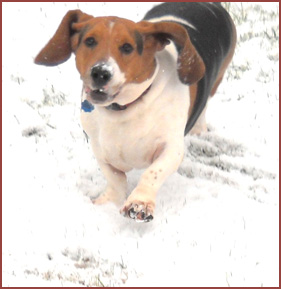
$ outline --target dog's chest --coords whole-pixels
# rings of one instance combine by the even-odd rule
[[[153,123],[149,119],[137,118],[136,119],[116,125],[116,123],[101,123],[99,129],[99,146],[104,160],[120,170],[130,170],[133,168],[144,168],[151,164],[155,152],[161,140],[161,128],[157,125],[152,125]]]

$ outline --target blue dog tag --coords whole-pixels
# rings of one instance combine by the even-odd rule
[[[88,112],[89,113],[93,111],[94,109],[94,107],[89,101],[85,100],[81,103],[81,108],[84,112]]]

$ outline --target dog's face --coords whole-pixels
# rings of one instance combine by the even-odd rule
[[[155,58],[155,52],[161,49],[159,42],[152,36],[145,37],[139,32],[139,28],[137,24],[131,21],[123,19],[110,17],[103,17],[101,18],[93,18],[86,23],[82,24],[74,24],[73,27],[80,31],[72,41],[72,47],[76,55],[76,64],[84,84],[86,92],[90,95],[92,102],[101,105],[107,105],[112,101],[122,104],[123,98],[122,91],[126,90],[129,84],[141,84],[151,78],[155,70],[156,65]],[[124,99],[125,102],[132,100]]]
[[[76,65],[84,85],[85,91],[90,101],[96,105],[106,106],[114,102],[123,105],[133,101],[147,88],[156,68],[155,54],[166,46],[172,39],[182,49],[178,59],[178,74],[182,82],[189,84],[196,82],[203,77],[205,68],[201,58],[197,53],[190,41],[185,29],[176,23],[167,22],[155,23],[144,22],[135,23],[129,20],[112,17],[99,17],[95,18],[78,10],[67,12],[54,36],[35,59],[36,64],[51,65],[57,65],[67,60],[73,51],[76,56]]]

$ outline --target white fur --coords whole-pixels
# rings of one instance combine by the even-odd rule
[[[153,18],[148,20],[149,22],[153,22],[154,24],[154,22],[169,21],[173,21],[187,26],[195,30],[197,30],[196,27],[189,22],[185,20],[175,16],[170,15],[166,15],[164,16]]]
[[[110,57],[107,63],[107,64],[109,68],[112,72],[113,73],[113,77],[110,81],[108,85],[111,87],[122,86],[125,81],[126,81],[124,73],[122,72],[121,71],[117,63],[114,59],[113,57]]]

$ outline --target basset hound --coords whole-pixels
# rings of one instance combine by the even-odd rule
[[[214,95],[233,56],[236,42],[236,29],[229,15],[220,3],[172,2],[158,5],[151,9],[140,22],[136,23],[132,21],[115,17],[94,17],[77,10],[67,12],[53,37],[42,50],[35,59],[35,63],[48,66],[58,65],[66,61],[73,51],[76,57],[76,66],[80,74],[83,84],[81,114],[81,120],[84,130],[90,139],[94,154],[107,181],[107,185],[104,192],[92,202],[98,205],[110,201],[122,206],[120,212],[138,222],[150,222],[153,218],[157,191],[168,177],[177,170],[183,158],[184,152],[184,137],[189,132],[199,133],[206,130],[206,126],[204,114],[208,98]],[[136,187],[127,197],[127,182],[126,173],[134,168],[144,170]]]

